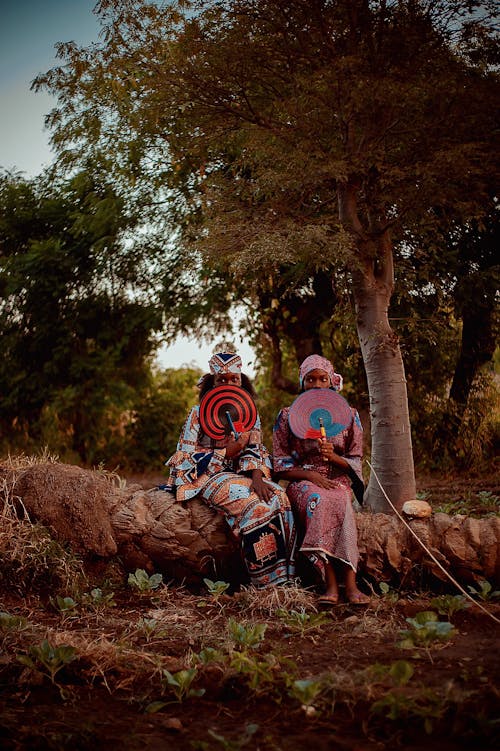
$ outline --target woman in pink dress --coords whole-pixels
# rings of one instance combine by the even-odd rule
[[[302,439],[295,436],[289,426],[289,407],[279,413],[273,433],[273,468],[278,478],[288,481],[287,492],[299,526],[304,536],[300,550],[310,561],[321,579],[325,591],[318,601],[323,606],[336,605],[340,598],[336,571],[340,569],[344,581],[346,601],[355,605],[367,605],[371,599],[357,589],[356,572],[359,558],[356,523],[352,503],[352,484],[361,485],[362,428],[357,411],[351,408],[353,417],[351,425],[335,436],[318,439]],[[313,354],[304,360],[299,372],[301,390],[328,388],[339,391],[343,382],[328,359]]]

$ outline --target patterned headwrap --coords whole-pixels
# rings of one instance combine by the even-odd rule
[[[334,372],[334,368],[329,360],[319,355],[314,354],[307,357],[302,363],[299,370],[299,378],[300,388],[302,389],[306,375],[311,371],[317,369],[325,371],[329,377],[331,387],[336,391],[340,391],[343,386],[343,380],[341,375]]]
[[[212,356],[209,361],[210,372],[213,374],[230,373],[241,374],[242,366],[242,362],[241,358],[238,354],[222,352],[224,353],[217,353]]]

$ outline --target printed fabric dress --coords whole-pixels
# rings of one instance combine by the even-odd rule
[[[291,481],[286,488],[302,539],[300,551],[307,556],[324,583],[325,579],[325,562],[328,558],[339,559],[356,571],[359,558],[356,523],[352,503],[352,491],[350,476],[344,471],[326,463],[321,457],[317,439],[299,439],[291,431],[288,420],[289,410],[288,406],[279,413],[273,432],[273,464],[275,473],[299,468],[316,471],[334,480],[336,486],[332,489],[326,489],[306,480]],[[342,456],[349,464],[352,477],[362,481],[361,465],[363,432],[357,411],[352,408],[353,420],[351,426],[335,436],[327,439],[334,445],[336,453]]]
[[[261,442],[260,420],[259,416],[246,447],[237,457],[226,459],[225,450],[202,432],[199,420],[199,407],[195,405],[190,412],[181,432],[176,452],[167,462],[170,472],[170,481],[174,488],[177,500],[184,501],[198,496],[219,513],[223,514],[233,534],[240,540],[242,552],[251,583],[257,589],[293,581],[295,573],[294,559],[296,540],[294,519],[289,500],[285,491],[281,486],[271,481],[271,462],[267,451]],[[273,489],[274,493],[269,501],[262,501],[251,488],[251,471],[259,468],[264,475],[266,484]]]

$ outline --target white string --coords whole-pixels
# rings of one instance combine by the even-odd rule
[[[426,546],[399,512],[390,500],[377,475],[373,467],[370,462],[366,460],[385,498],[401,521],[403,522],[413,536],[420,544],[430,557],[443,572],[463,594],[468,599],[482,610],[497,623],[500,623],[500,620],[486,609],[483,605],[472,597],[449,573]]]

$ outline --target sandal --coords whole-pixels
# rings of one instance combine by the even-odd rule
[[[351,605],[360,606],[364,606],[370,604],[372,598],[360,592],[347,596],[347,602]]]
[[[339,595],[338,594],[334,595],[323,595],[318,598],[318,605],[324,607],[333,607],[339,603]]]

